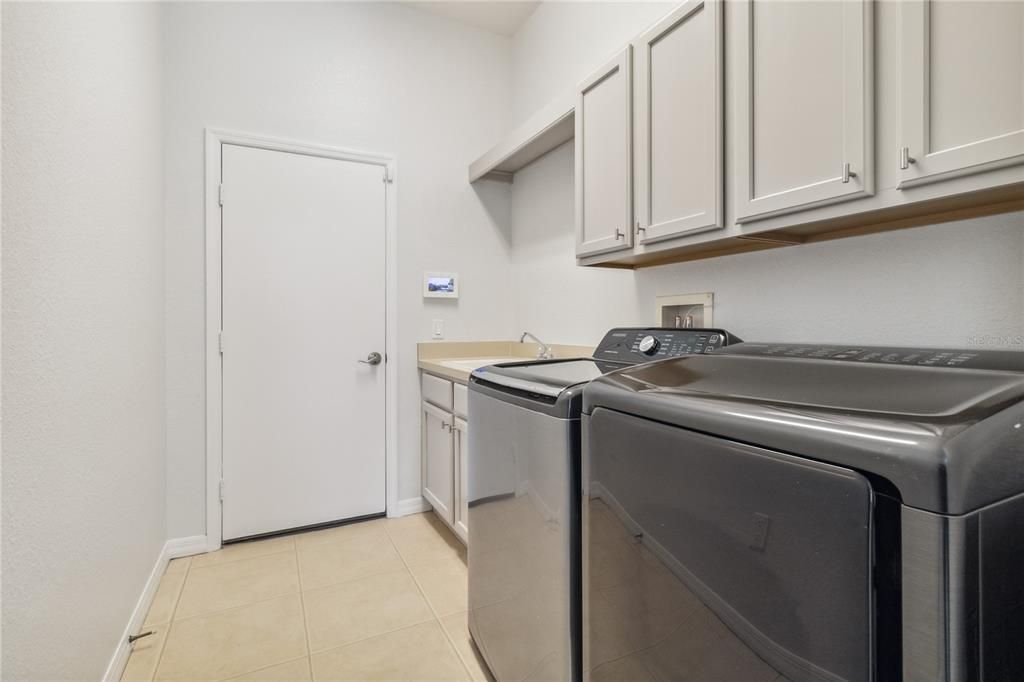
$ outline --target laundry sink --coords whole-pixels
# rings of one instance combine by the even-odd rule
[[[528,361],[532,358],[522,357],[487,357],[483,358],[479,358],[444,360],[438,361],[441,365],[452,369],[469,372],[481,367],[500,363]]]

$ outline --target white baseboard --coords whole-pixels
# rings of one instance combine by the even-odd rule
[[[127,664],[131,649],[128,643],[129,635],[137,633],[144,621],[170,559],[206,552],[206,536],[192,536],[168,540],[163,547],[146,582],[116,649],[103,676],[104,682],[118,682]]]
[[[204,553],[207,551],[207,536],[203,535],[197,535],[169,540],[166,544],[164,550],[169,559],[184,557]]]
[[[394,509],[388,509],[387,516],[393,518],[428,511],[432,509],[431,505],[421,496],[399,500]]]

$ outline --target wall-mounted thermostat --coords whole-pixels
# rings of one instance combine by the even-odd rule
[[[459,294],[459,278],[457,273],[429,272],[425,272],[423,280],[423,298],[458,298]]]
[[[713,292],[660,296],[656,297],[655,325],[662,327],[689,328],[710,327],[714,326],[712,313],[713,309]]]

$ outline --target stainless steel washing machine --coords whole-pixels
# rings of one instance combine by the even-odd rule
[[[474,370],[470,381],[469,400],[468,526],[469,626],[472,637],[495,677],[500,680],[577,680],[580,675],[579,507],[580,425],[581,392],[584,385],[596,377],[652,360],[689,354],[715,352],[737,340],[724,330],[627,328],[608,331],[592,358],[502,364]]]
[[[583,576],[585,677],[610,679],[709,680],[1024,680],[1024,353],[746,343],[708,355],[684,357],[624,370],[587,384],[583,400]]]

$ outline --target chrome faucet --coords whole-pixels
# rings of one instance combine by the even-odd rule
[[[528,337],[538,344],[540,347],[538,351],[538,359],[553,359],[553,354],[551,348],[531,333],[529,332],[524,332],[521,336],[520,343],[524,343],[527,337]]]

